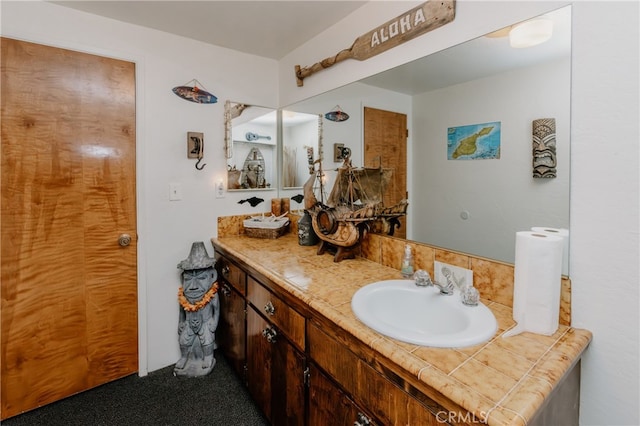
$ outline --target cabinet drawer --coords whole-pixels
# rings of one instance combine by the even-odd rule
[[[247,299],[252,305],[291,340],[300,350],[304,350],[305,346],[305,318],[264,287],[249,275],[247,281],[248,292]]]
[[[239,292],[244,296],[246,295],[246,273],[236,265],[223,256],[216,254],[217,256],[216,264],[216,268],[220,277],[230,284]]]

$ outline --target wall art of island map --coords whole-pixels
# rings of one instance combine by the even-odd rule
[[[447,159],[452,160],[498,159],[500,159],[501,122],[490,122],[480,124],[468,125],[448,128],[447,143]]]

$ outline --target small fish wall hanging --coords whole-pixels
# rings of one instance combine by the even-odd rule
[[[203,85],[197,79],[193,79],[183,85],[174,87],[172,90],[177,96],[185,100],[201,104],[212,104],[217,102],[217,97],[205,90]]]
[[[345,112],[343,111],[339,105],[336,105],[332,111],[328,112],[325,114],[325,118],[331,121],[338,122],[340,122],[345,121],[349,119],[349,115]]]
[[[246,202],[247,202],[253,207],[254,207],[263,202],[265,200],[254,196],[250,198],[238,201],[238,204],[243,204]]]

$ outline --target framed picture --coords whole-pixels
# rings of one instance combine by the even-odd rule
[[[460,126],[456,127],[449,127],[447,133],[447,159],[452,160],[500,159],[501,129],[501,122],[490,122],[486,123]]]

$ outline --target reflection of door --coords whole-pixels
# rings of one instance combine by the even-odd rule
[[[2,38],[1,99],[2,103],[1,128],[2,141],[0,182],[1,202],[1,418],[6,418],[133,373],[137,372],[137,295],[135,193],[135,64],[87,54]],[[119,234],[130,234],[132,241],[130,246],[119,246]]]
[[[383,195],[384,205],[389,206],[395,204],[408,197],[407,190],[407,116],[403,114],[365,107],[364,112],[364,166],[389,168],[393,170],[391,183]],[[406,217],[400,219],[401,227],[395,231],[394,236],[406,238]]]

